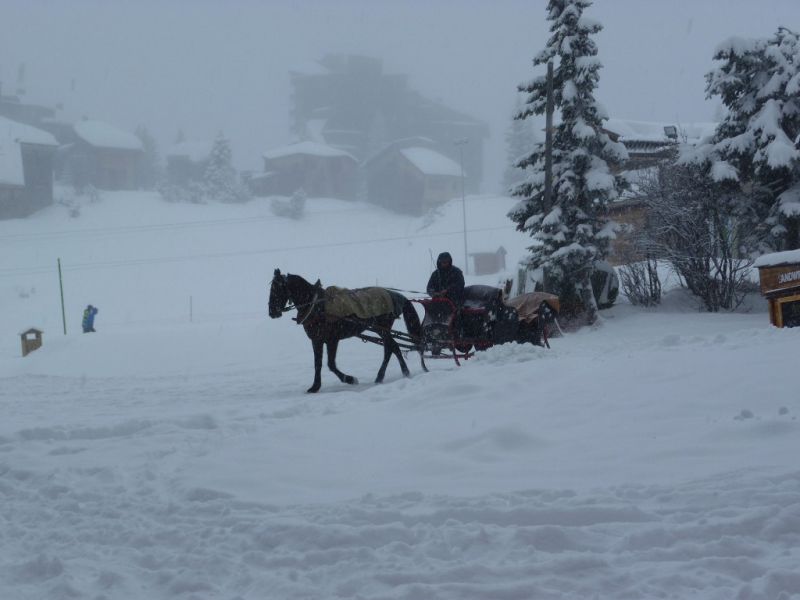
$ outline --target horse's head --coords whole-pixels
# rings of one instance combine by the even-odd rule
[[[282,274],[279,269],[275,269],[273,278],[271,283],[268,307],[270,318],[276,318],[281,317],[283,311],[290,299],[288,287],[287,276]]]

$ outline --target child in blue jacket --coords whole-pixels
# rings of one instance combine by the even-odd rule
[[[98,309],[89,304],[84,311],[83,315],[82,324],[83,332],[86,333],[91,332],[95,332],[94,325],[94,318],[98,311]]]

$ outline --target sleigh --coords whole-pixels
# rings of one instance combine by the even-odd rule
[[[536,292],[521,295],[511,299],[504,299],[501,289],[483,285],[465,286],[464,304],[459,308],[449,298],[439,297],[412,300],[423,306],[424,312],[421,329],[421,344],[426,358],[450,358],[458,364],[474,355],[475,351],[485,350],[495,345],[512,342],[527,343],[548,347],[548,329],[555,321],[559,308],[558,297],[551,294]]]

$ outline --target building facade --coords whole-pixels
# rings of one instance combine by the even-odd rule
[[[23,217],[53,203],[53,168],[55,151],[58,145],[54,137],[48,133],[25,124],[0,117],[0,218],[10,218]]]
[[[488,126],[479,120],[425,97],[409,87],[406,75],[385,73],[380,59],[352,55],[330,54],[316,62],[290,71],[292,91],[291,114],[292,131],[300,139],[310,139],[344,149],[360,161],[365,161],[387,145],[397,140],[414,136],[428,137],[438,145],[439,152],[459,163],[463,154],[464,169],[468,176],[465,181],[467,192],[479,191],[483,173],[483,145],[489,134]],[[459,140],[467,140],[461,147],[453,143]]]

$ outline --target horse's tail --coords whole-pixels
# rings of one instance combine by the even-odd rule
[[[402,313],[407,331],[412,338],[415,344],[419,344],[421,340],[422,329],[420,320],[412,302],[406,299],[402,307]]]

